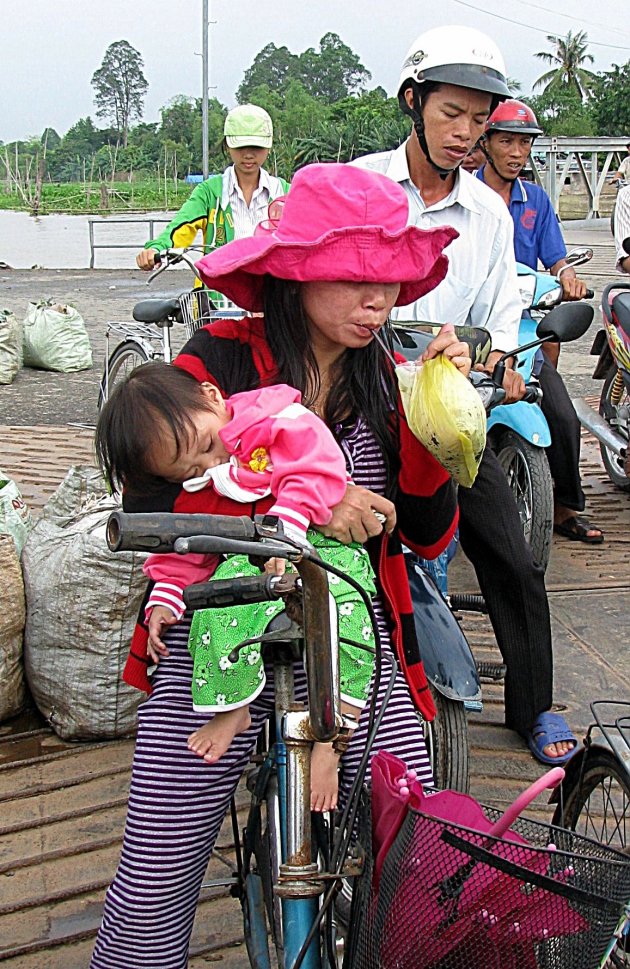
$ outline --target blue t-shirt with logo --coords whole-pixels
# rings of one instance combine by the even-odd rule
[[[547,270],[561,259],[565,258],[567,252],[558,221],[550,200],[545,191],[535,183],[525,182],[517,178],[512,187],[509,209],[514,225],[514,247],[516,260],[534,269],[538,269],[538,259]],[[484,181],[484,166],[476,171],[476,175],[480,180]]]

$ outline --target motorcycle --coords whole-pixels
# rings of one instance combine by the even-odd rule
[[[467,601],[481,597],[448,597],[446,575],[449,555],[454,554],[453,546],[431,563],[407,551],[405,556],[414,609],[414,619],[424,667],[437,707],[436,719],[428,726],[426,734],[437,786],[467,792],[469,784],[469,749],[467,729],[467,712],[481,710],[481,688],[478,669],[469,645],[451,608],[466,608]],[[562,304],[554,308],[537,324],[535,338],[516,350],[520,354],[548,342],[567,342],[578,339],[589,328],[593,315],[592,307],[582,304]],[[504,354],[491,375],[477,371],[471,371],[471,378],[488,413],[506,397],[502,386],[505,361],[513,352]],[[434,328],[424,324],[422,330],[397,323],[393,332],[394,346],[410,360],[418,357],[433,334]],[[469,343],[474,360],[481,363],[490,351],[488,331],[468,327],[456,327],[457,336]],[[539,387],[527,387],[527,396],[532,403],[539,399]],[[497,678],[502,674],[497,670],[488,674]]]
[[[607,285],[602,292],[603,327],[597,332],[590,353],[598,357],[592,379],[604,381],[601,393],[598,413],[584,400],[578,397],[572,401],[581,424],[598,438],[603,463],[610,480],[623,491],[630,492],[629,464],[630,418],[630,281],[618,280]],[[630,238],[624,241],[624,248],[630,256]]]
[[[534,374],[537,348],[536,333],[538,322],[562,300],[563,293],[560,278],[517,264],[519,288],[524,312],[519,329],[519,346],[504,356],[516,356],[516,369],[523,377],[527,386],[527,393],[523,400],[505,405],[494,399],[488,414],[488,442],[503,468],[518,508],[524,534],[538,563],[547,568],[553,536],[553,484],[545,449],[551,444],[550,430],[540,404],[542,392]],[[396,347],[409,359],[416,359],[422,352],[431,335],[436,335],[440,327],[413,321],[399,321],[394,324]],[[477,363],[481,349],[486,356],[490,349],[488,332],[478,328],[457,327],[460,338],[469,342]],[[593,250],[581,246],[567,254],[567,264],[571,266],[581,265],[592,258]],[[590,290],[586,298],[593,298]],[[486,341],[479,334],[486,334]]]
[[[535,376],[538,347],[535,343],[537,320],[562,301],[563,293],[560,278],[537,271],[517,262],[517,273],[524,310],[519,329],[519,342],[522,346],[516,353],[516,369],[522,376],[528,388],[538,388],[538,395],[532,394],[520,401],[494,407],[488,415],[488,441],[502,466],[518,508],[525,537],[531,547],[535,560],[546,569],[549,559],[553,535],[553,483],[545,449],[551,444],[551,433],[545,416],[540,406],[542,394]],[[593,250],[582,246],[567,254],[567,265],[581,265],[592,258]],[[586,298],[592,298],[593,294],[590,290]]]

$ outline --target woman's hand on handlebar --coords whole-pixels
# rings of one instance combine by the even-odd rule
[[[325,536],[334,538],[344,544],[355,542],[363,544],[371,537],[379,535],[383,531],[392,532],[397,518],[395,508],[391,501],[361,486],[349,484],[343,499],[332,511],[332,520],[326,525],[319,529]],[[380,521],[378,516],[383,516],[384,522]]]
[[[429,344],[422,355],[421,362],[425,362],[441,353],[455,365],[464,376],[468,377],[472,364],[469,345],[457,339],[453,324],[448,323],[442,326],[439,334]]]
[[[169,652],[161,637],[166,629],[173,625],[178,621],[174,614],[167,607],[159,606],[155,606],[152,610],[148,622],[148,627],[149,635],[147,647],[147,651],[152,661],[157,664],[161,657],[169,657]]]
[[[157,250],[150,248],[141,250],[136,257],[136,261],[137,265],[141,270],[149,272],[155,267],[155,259],[157,254]]]

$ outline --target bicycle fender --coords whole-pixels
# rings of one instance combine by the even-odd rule
[[[481,701],[481,689],[474,659],[467,641],[456,619],[429,574],[418,564],[413,555],[405,554],[414,614],[414,621],[421,655],[427,678],[434,687],[448,699],[464,701]]]
[[[266,920],[266,912],[261,877],[256,873],[249,872],[245,882],[245,897],[243,901],[244,928],[245,942],[251,966],[255,969],[271,969],[271,963],[269,953]]]
[[[496,427],[507,427],[535,446],[543,448],[548,447],[551,443],[551,435],[547,421],[540,407],[536,404],[532,404],[521,401],[509,404],[502,404],[492,409],[487,422],[487,430],[489,434]]]

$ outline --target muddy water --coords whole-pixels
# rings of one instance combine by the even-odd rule
[[[23,212],[0,211],[0,260],[15,269],[29,269],[35,266],[50,269],[77,269],[90,267],[90,249],[88,217],[56,214],[35,218]],[[155,219],[155,228],[158,234],[171,216],[163,211],[125,218],[118,216],[100,219],[94,228],[94,241],[96,245],[122,245],[130,248],[96,249],[94,264],[96,268],[122,269],[135,267],[135,255],[149,237],[149,219]]]

